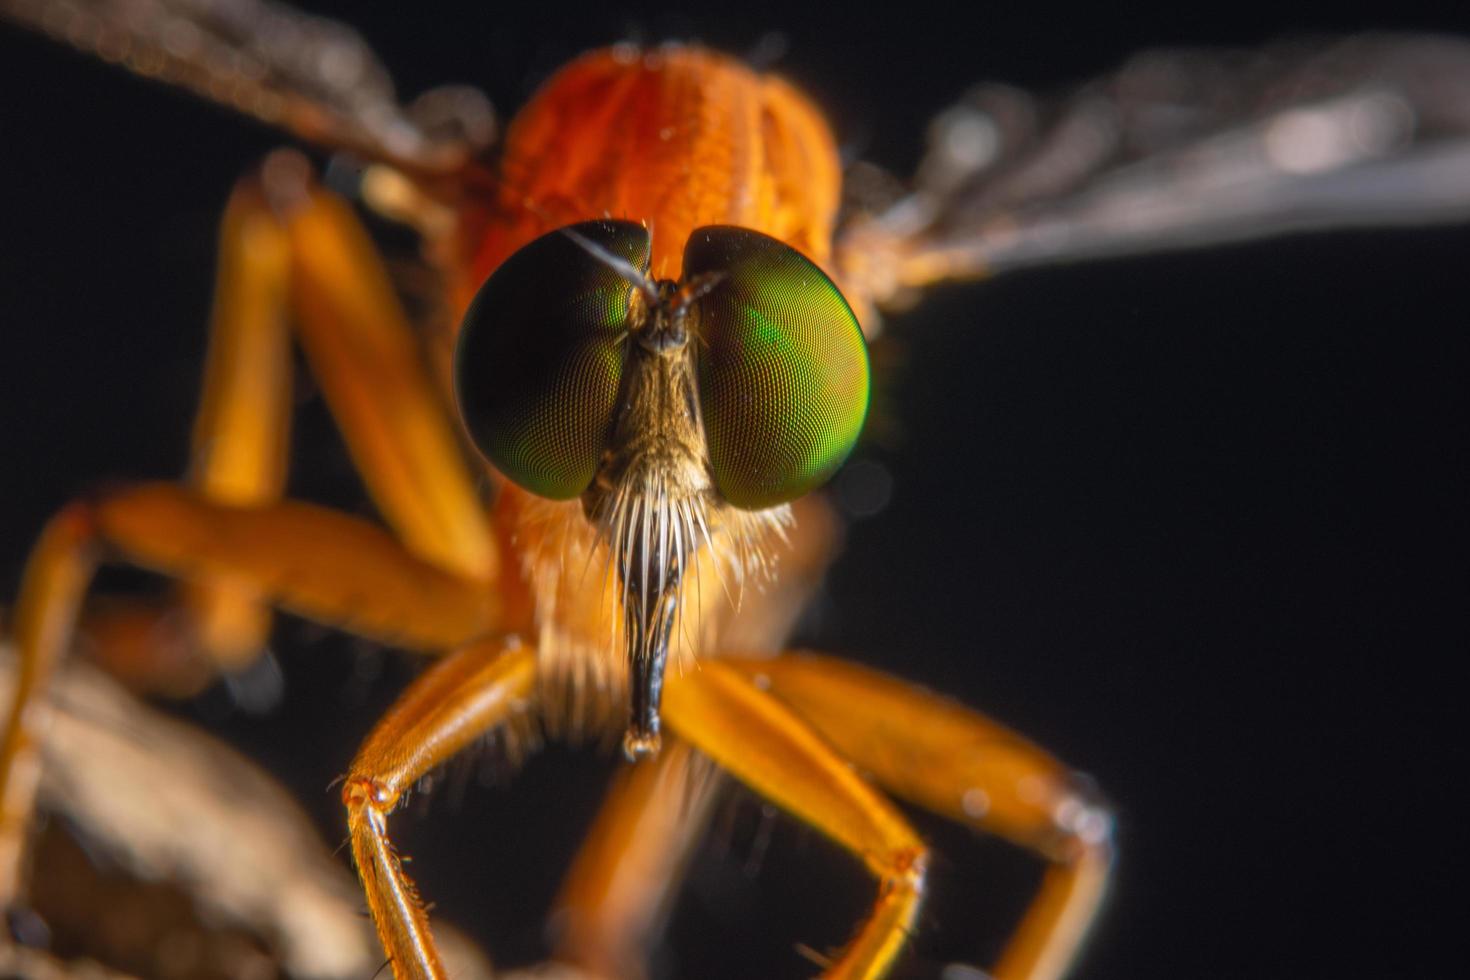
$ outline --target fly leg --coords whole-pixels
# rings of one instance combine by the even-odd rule
[[[235,667],[260,648],[270,623],[264,602],[271,597],[333,623],[377,615],[357,608],[389,584],[430,604],[400,603],[365,632],[439,650],[506,619],[490,593],[516,594],[512,583],[499,583],[500,553],[447,409],[430,379],[411,329],[368,238],[344,202],[314,185],[304,160],[290,153],[272,156],[257,179],[244,180],[233,197],[222,230],[219,278],[204,396],[195,430],[194,493],[150,487],[73,505],[52,521],[29,562],[15,623],[21,669],[0,755],[0,903],[13,901],[21,887],[19,872],[36,777],[35,735],[41,722],[46,681],[69,638],[101,545],[112,544],[133,559],[184,579],[191,622],[182,640],[164,624],[178,619],[132,605],[116,606],[93,621],[93,638],[113,667],[154,682],[179,664],[166,652],[181,645],[199,649],[212,666]],[[292,310],[298,337],[372,497],[402,542],[336,515],[278,502],[282,487],[290,387],[286,329]],[[357,567],[347,543],[366,537],[389,567]],[[413,587],[419,568],[429,575],[416,581],[449,583],[448,603]],[[417,623],[449,615],[427,628]]]
[[[287,200],[277,205],[290,240],[292,295],[298,339],[352,457],[378,510],[410,552],[464,577],[491,582],[502,579],[501,544],[492,531],[479,491],[480,478],[467,462],[454,411],[430,373],[425,355],[370,239],[346,202],[312,183],[303,160],[296,176],[297,187],[278,191]]]
[[[379,937],[397,980],[442,980],[445,972],[429,928],[428,915],[387,834],[387,817],[417,781],[475,740],[524,712],[534,692],[536,668],[534,651],[513,640],[497,639],[477,642],[441,660],[408,688],[368,737],[352,765],[343,788],[352,849]]]
[[[268,189],[277,158],[267,162],[259,179],[246,178],[237,185],[223,219],[210,336],[202,393],[191,441],[191,463],[186,482],[207,497],[221,503],[242,506],[270,504],[282,499],[286,476],[292,387],[288,323],[290,243],[269,205]],[[227,670],[242,668],[263,649],[270,630],[270,611],[257,592],[216,576],[185,582],[182,589],[192,635],[214,666]]]
[[[264,505],[280,500],[284,486],[291,399],[290,339],[293,327],[374,501],[411,551],[453,572],[489,581],[497,575],[500,557],[450,415],[430,378],[421,350],[371,243],[344,202],[314,184],[306,161],[292,151],[269,156],[258,173],[238,183],[222,221],[214,308],[202,397],[193,432],[189,484],[211,499],[230,505]],[[182,585],[183,613],[134,601],[89,600],[85,634],[108,668],[142,686],[177,694],[193,693],[216,669],[240,670],[263,649],[271,625],[267,604],[238,581],[216,576],[190,580]]]
[[[631,980],[646,975],[648,947],[655,939],[681,883],[690,853],[704,833],[720,781],[715,770],[683,741],[672,737],[655,758],[623,768],[564,882],[551,921],[556,937],[556,960],[576,966],[592,976]]]
[[[924,893],[927,850],[904,817],[788,706],[753,685],[748,678],[716,659],[703,663],[700,670],[671,679],[665,693],[664,714],[670,728],[750,788],[828,836],[861,859],[880,882],[879,895],[871,916],[822,976],[836,980],[884,977],[908,938]]]
[[[267,187],[279,167],[268,161],[259,175],[240,180],[232,194],[221,224],[208,354],[200,404],[193,430],[190,467],[185,482],[213,501],[240,506],[269,504],[281,499],[285,482],[292,388],[289,332],[290,242],[269,202]],[[109,671],[137,686],[183,697],[196,692],[216,670],[240,671],[265,647],[271,624],[270,610],[258,594],[235,580],[216,576],[195,578],[180,584],[177,600],[163,603],[89,596],[81,627],[88,649]]]
[[[1039,892],[990,975],[999,980],[1040,980],[1062,976],[1074,958],[1101,903],[1112,861],[1112,818],[1089,785],[1045,752],[991,720],[952,701],[870,669],[821,655],[789,654],[773,659],[728,659],[733,668],[789,706],[841,753],[896,795],[954,821],[1010,840],[1051,862]]]
[[[71,643],[78,608],[104,548],[114,549],[136,564],[179,577],[228,578],[303,616],[390,644],[431,651],[449,649],[506,625],[505,608],[498,594],[483,583],[451,573],[408,552],[391,534],[365,521],[309,504],[288,501],[260,507],[233,507],[215,503],[175,484],[145,484],[70,505],[49,522],[26,565],[12,627],[20,667],[0,749],[0,907],[13,904],[22,891],[22,863],[39,768],[37,748],[48,710],[45,693],[51,675]]]

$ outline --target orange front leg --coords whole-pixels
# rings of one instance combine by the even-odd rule
[[[414,783],[478,738],[525,711],[534,690],[536,671],[534,651],[512,639],[493,639],[469,646],[444,659],[418,679],[400,698],[367,739],[353,763],[343,789],[353,852],[377,931],[398,980],[440,980],[446,975],[430,931],[427,912],[388,837],[386,819]]]
[[[21,892],[23,852],[38,774],[37,746],[47,710],[44,694],[52,672],[71,643],[77,612],[103,545],[114,547],[138,564],[181,577],[228,578],[297,613],[378,640],[419,649],[440,650],[459,645],[505,624],[503,604],[483,583],[460,578],[410,554],[386,532],[362,520],[303,503],[285,502],[263,507],[232,507],[214,503],[174,484],[148,484],[124,490],[91,502],[77,502],[52,519],[26,566],[14,623],[20,671],[0,750],[0,906],[12,902]]]
[[[444,392],[436,388],[421,347],[369,236],[345,201],[311,183],[302,160],[296,199],[283,208],[291,247],[292,298],[300,344],[368,490],[385,519],[412,552],[465,577],[494,582],[500,576],[502,560],[479,493],[481,473],[467,464],[456,416]]]
[[[811,825],[859,857],[880,881],[879,897],[870,918],[822,976],[836,980],[885,977],[912,930],[924,892],[927,850],[903,816],[792,710],[720,660],[710,660],[698,670],[670,680],[665,692],[664,711],[668,726],[756,792]]]
[[[1100,906],[1113,857],[1111,816],[1089,785],[1045,752],[1004,727],[959,704],[873,670],[830,657],[790,653],[777,658],[730,659],[733,668],[786,703],[842,753],[895,794],[950,819],[1006,838],[1039,854],[1051,862],[1040,891],[991,974],[998,980],[1048,980],[1062,975],[1071,964]]]

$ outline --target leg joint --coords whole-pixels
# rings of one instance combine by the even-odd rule
[[[355,774],[349,776],[344,782],[342,790],[342,800],[345,807],[352,813],[369,810],[386,813],[391,811],[400,798],[400,791],[385,783],[370,777]]]
[[[878,868],[879,874],[888,888],[916,894],[923,892],[929,861],[929,850],[922,843],[891,852],[886,856],[882,867]]]
[[[1084,854],[1111,854],[1113,847],[1115,817],[1112,809],[1090,778],[1080,773],[1072,773],[1052,808],[1052,821],[1061,840],[1060,850],[1064,860],[1076,860]]]

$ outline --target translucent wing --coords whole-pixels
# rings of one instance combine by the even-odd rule
[[[160,78],[322,145],[344,149],[418,173],[450,172],[494,137],[494,114],[485,98],[473,89],[458,87],[433,90],[407,109],[397,103],[389,75],[357,33],[344,25],[263,0],[0,0],[0,16],[24,24],[142,75]]]
[[[927,283],[1081,259],[1193,247],[1316,228],[1444,222],[1470,218],[1470,43],[1449,37],[1368,35],[1328,41],[1286,43],[1248,51],[1160,50],[1137,55],[1115,71],[1058,97],[1042,98],[999,84],[980,84],[931,124],[928,148],[910,193],[880,208],[859,209],[845,224],[839,239],[840,265],[848,274],[865,277],[879,305],[903,306]]]

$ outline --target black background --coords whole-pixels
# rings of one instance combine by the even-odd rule
[[[807,641],[912,678],[988,710],[1094,776],[1118,809],[1119,875],[1078,977],[1414,975],[1409,963],[1444,940],[1434,889],[1451,885],[1461,823],[1449,791],[1464,778],[1464,737],[1450,726],[1466,644],[1464,391],[1470,231],[1464,227],[1308,237],[1179,256],[1093,264],[943,290],[892,327],[901,347],[890,390],[897,435],[860,453],[893,474],[892,505],[852,528],[845,553],[804,632]],[[101,479],[166,477],[182,469],[203,347],[216,219],[232,181],[280,140],[268,130],[6,28],[0,32],[0,594],[13,595],[26,547],[51,510]],[[551,69],[582,49],[618,39],[695,38],[740,53],[779,30],[790,46],[778,67],[825,106],[848,150],[903,172],[914,162],[925,119],[982,76],[1043,89],[1111,68],[1131,50],[1163,44],[1253,44],[1284,34],[1374,27],[1470,29],[1404,6],[1309,15],[1266,5],[1225,10],[1097,4],[1089,16],[1030,4],[944,14],[898,3],[871,15],[755,3],[676,14],[619,2],[586,6],[419,3],[371,15],[344,0],[314,6],[359,25],[409,95],[446,80],[478,83],[507,116]],[[609,768],[591,755],[554,750],[500,793],[484,791],[397,822],[426,895],[512,963],[540,954],[537,924]],[[701,853],[658,965],[669,976],[804,976],[792,944],[838,945],[872,890],[861,872],[813,834],[780,820],[762,859],[760,806],[732,792],[727,830]],[[224,712],[219,695],[182,707],[272,766],[339,840],[339,807],[325,787],[409,673],[401,662],[288,622],[276,639],[288,684],[282,708],[262,720]],[[944,856],[905,976],[936,977],[944,962],[990,957],[1035,882],[1033,862],[928,820],[920,823]],[[305,405],[293,489],[360,508],[363,500],[318,405]]]

